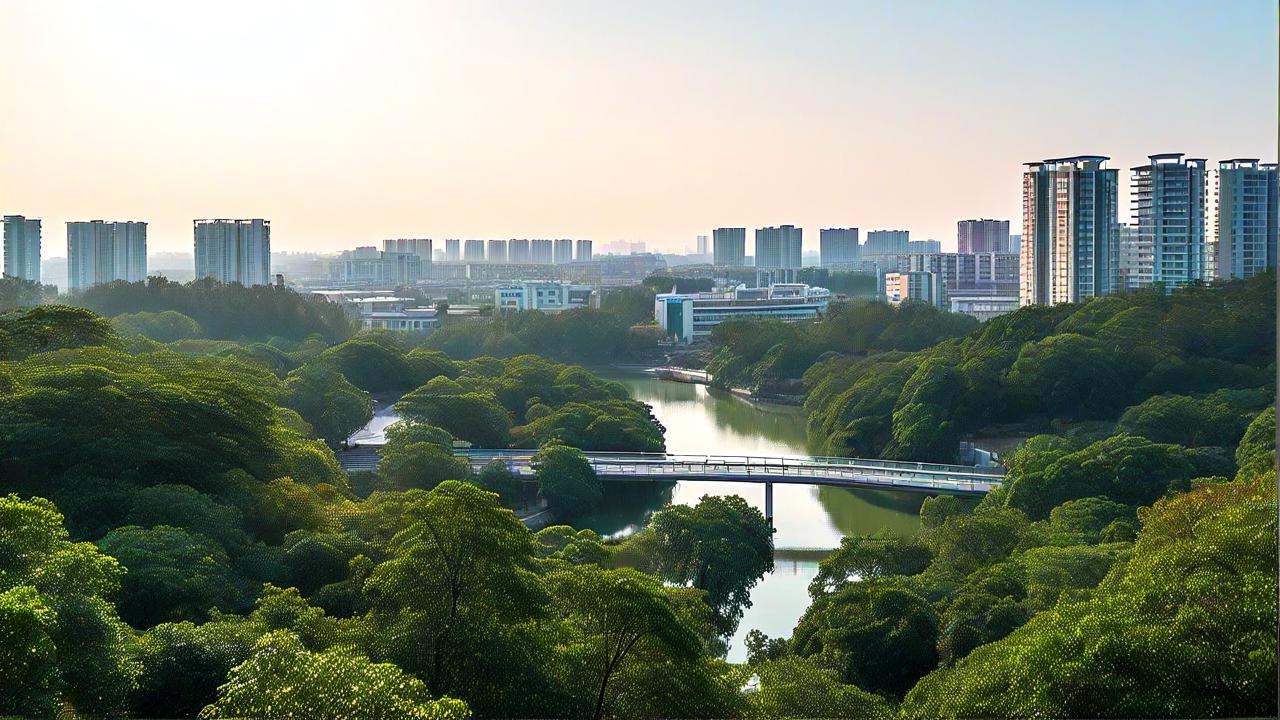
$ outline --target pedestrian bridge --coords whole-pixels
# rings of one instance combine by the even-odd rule
[[[1003,468],[996,466],[968,466],[835,457],[701,455],[693,454],[606,452],[585,452],[586,458],[601,480],[670,482],[681,481],[708,481],[756,483],[765,485],[765,516],[773,520],[773,485],[780,483],[892,490],[939,494],[981,495],[997,487],[1003,482]],[[530,477],[536,474],[531,461],[537,451],[524,449],[493,450],[487,449],[457,449],[454,453],[466,459],[475,472],[493,461],[500,461],[519,477]],[[374,471],[378,460],[377,446],[361,444],[337,454],[346,471]]]
[[[586,452],[586,457],[599,477],[609,480],[650,481],[723,481],[767,484],[784,483],[901,490],[931,493],[984,494],[1003,482],[1003,468],[996,466],[966,466],[833,457],[743,456],[653,453]],[[462,450],[457,453],[466,457],[473,468],[478,469],[495,460],[503,462],[517,475],[530,476],[534,473],[531,462],[535,450]]]

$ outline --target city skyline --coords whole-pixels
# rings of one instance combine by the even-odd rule
[[[1041,158],[1096,153],[1110,157],[1113,169],[1140,166],[1152,154],[1178,152],[1216,162],[1242,156],[1275,162],[1275,39],[1274,6],[1244,2],[1221,8],[1132,2],[1119,9],[1087,2],[1079,12],[992,2],[960,12],[941,4],[853,8],[831,3],[796,8],[656,5],[645,7],[397,4],[235,5],[212,10],[147,2],[96,5],[68,2],[3,5],[0,18],[11,30],[0,75],[23,110],[10,113],[0,135],[9,160],[0,172],[0,212],[44,220],[43,258],[59,256],[64,222],[120,216],[146,220],[151,252],[192,251],[191,221],[203,217],[270,217],[274,250],[332,252],[400,237],[559,238],[642,241],[658,252],[684,252],[715,227],[764,228],[786,221],[810,230],[804,250],[816,251],[819,227],[900,228],[954,250],[957,220],[992,217],[1020,225],[1021,164]],[[1086,43],[1096,61],[1078,66],[1028,51],[1038,28],[1050,28]],[[1091,89],[1087,105],[1107,112],[1046,112],[1056,90],[1034,81],[1048,70],[1063,74],[1060,85]],[[227,39],[222,54],[192,53],[187,40],[167,29],[186,25]],[[1144,95],[1135,100],[1123,67],[1136,54],[1169,71],[1144,79]],[[1222,75],[1210,58],[1266,57]],[[1119,206],[1129,207],[1129,173],[1120,173]],[[784,169],[763,183],[753,171],[766,165]],[[967,43],[976,32],[992,42]]]

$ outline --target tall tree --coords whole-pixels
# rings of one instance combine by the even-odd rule
[[[390,547],[391,559],[379,565],[364,587],[372,609],[367,619],[380,639],[382,655],[424,679],[433,694],[448,694],[471,698],[459,691],[473,682],[502,683],[501,678],[468,676],[468,668],[484,667],[483,650],[492,638],[508,638],[511,627],[544,615],[548,596],[537,573],[536,542],[517,517],[499,504],[497,496],[467,483],[451,480],[442,483],[404,509],[408,525],[394,537]]]
[[[532,460],[540,490],[553,510],[562,517],[570,518],[590,511],[597,507],[603,496],[601,482],[581,451],[564,445],[548,445],[541,449]]]
[[[761,512],[738,496],[703,496],[696,506],[675,505],[655,513],[645,533],[651,538],[653,569],[663,579],[707,591],[707,601],[713,610],[716,629],[722,635],[732,635],[745,609],[751,605],[750,590],[765,574],[773,569],[773,530]]]
[[[451,698],[431,699],[422,682],[390,664],[377,664],[346,647],[317,653],[308,651],[296,637],[287,631],[277,631],[263,636],[250,659],[232,670],[216,701],[201,712],[201,719],[264,717],[287,719],[346,720],[461,720],[470,716],[466,703]]]
[[[565,659],[576,668],[571,672],[591,681],[581,697],[589,702],[583,707],[596,720],[606,716],[611,698],[611,684],[631,664],[642,662],[687,661],[697,658],[701,648],[697,634],[689,627],[665,589],[654,579],[630,569],[607,569],[589,564],[567,565],[549,575],[548,580],[566,632],[570,657]]]
[[[117,592],[122,569],[118,563],[88,543],[70,543],[60,512],[49,501],[37,498],[26,501],[12,495],[0,496],[0,667],[0,713],[22,716],[53,716],[64,703],[88,715],[112,715],[123,710],[138,670],[131,658],[131,634],[105,599]]]

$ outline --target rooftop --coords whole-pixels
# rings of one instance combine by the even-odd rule
[[[1093,155],[1078,155],[1068,157],[1050,158],[1039,161],[1024,163],[1024,165],[1031,166],[1069,164],[1084,162],[1096,162],[1101,163],[1110,160],[1109,156]]]

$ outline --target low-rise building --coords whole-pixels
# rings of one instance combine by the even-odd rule
[[[888,273],[884,276],[885,296],[889,304],[898,305],[906,301],[924,302],[935,305],[940,305],[946,296],[946,290],[941,273],[926,271],[902,272]]]
[[[969,315],[983,322],[991,319],[1017,310],[1020,306],[1020,300],[1018,296],[1011,296],[1007,294],[995,294],[976,292],[960,292],[952,295],[949,300],[949,308],[951,312]]]
[[[364,330],[382,329],[416,333],[427,333],[439,326],[437,311],[431,307],[414,307],[415,299],[358,290],[315,290],[311,294],[338,304],[351,316],[357,319]]]
[[[427,333],[435,329],[439,323],[437,312],[435,308],[422,307],[406,307],[401,309],[389,310],[378,310],[360,314],[361,328],[367,330],[376,329],[382,329],[414,333]]]
[[[545,312],[558,312],[571,309],[591,307],[598,307],[598,296],[590,285],[582,285],[554,282],[526,282],[497,288],[494,292],[495,308],[502,312],[509,312],[525,310],[537,310]]]
[[[707,337],[716,325],[726,320],[753,318],[769,318],[787,321],[795,321],[816,319],[826,313],[832,296],[828,289],[796,283],[780,283],[760,288],[748,288],[742,285],[727,291],[698,293],[660,293],[655,296],[655,319],[667,338],[679,343],[689,343]]]

